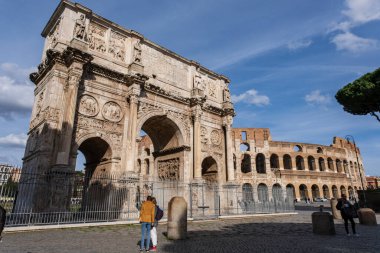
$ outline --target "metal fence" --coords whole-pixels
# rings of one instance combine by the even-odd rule
[[[294,210],[293,195],[278,185],[269,192],[267,188],[259,187],[227,187],[215,184],[205,183],[188,184],[175,181],[146,181],[141,178],[136,179],[124,178],[119,175],[102,174],[86,178],[82,173],[64,174],[33,174],[4,172],[1,174],[9,173],[7,182],[0,183],[0,203],[7,211],[6,226],[24,226],[50,224],[60,224],[123,221],[137,221],[139,217],[139,207],[148,195],[156,197],[158,205],[164,210],[164,219],[166,218],[168,203],[173,196],[183,196],[188,203],[188,217],[196,219],[206,219],[217,218],[221,216],[242,215],[261,213],[290,212]]]

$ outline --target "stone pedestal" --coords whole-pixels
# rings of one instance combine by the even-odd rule
[[[334,224],[333,217],[329,212],[313,212],[312,217],[313,233],[323,235],[335,235],[335,228]]]
[[[377,226],[377,222],[375,213],[372,209],[368,208],[362,208],[358,210],[358,215],[360,224],[364,225]]]
[[[341,215],[340,210],[336,209],[337,201],[338,203],[337,199],[333,198],[330,201],[332,213],[334,219],[342,219]]]
[[[168,214],[167,231],[167,235],[168,239],[175,240],[177,240],[186,239],[187,235],[187,204],[184,198],[182,197],[173,197],[170,201],[168,205]]]

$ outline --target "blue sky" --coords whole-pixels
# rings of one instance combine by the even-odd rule
[[[285,0],[281,1],[241,0],[229,1],[225,0],[161,1],[106,1],[78,1],[102,16],[130,29],[136,30],[152,41],[229,77],[237,115],[234,120],[234,127],[270,127],[273,140],[292,141],[330,145],[334,136],[353,135],[362,152],[366,174],[380,175],[380,123],[370,116],[354,116],[344,112],[334,97],[337,90],[364,74],[380,67],[380,0]],[[28,79],[28,75],[40,63],[43,43],[40,33],[59,2],[50,0],[29,1],[13,0],[0,0],[0,27],[3,32],[0,41],[0,162],[21,165],[33,100],[33,86]]]

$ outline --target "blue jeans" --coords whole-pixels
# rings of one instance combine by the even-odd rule
[[[141,236],[140,249],[144,249],[145,235],[146,234],[146,245],[145,249],[149,249],[150,247],[150,237],[151,223],[144,222],[142,223],[141,224]]]

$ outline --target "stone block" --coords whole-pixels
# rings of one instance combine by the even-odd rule
[[[186,239],[187,235],[187,203],[183,197],[173,197],[170,201],[168,205],[168,214],[167,231],[167,235],[168,239],[175,240],[177,240]]]
[[[336,209],[337,201],[338,203],[337,199],[333,198],[330,201],[332,213],[334,219],[342,219],[341,215],[340,210]]]
[[[362,208],[358,210],[358,215],[360,224],[364,225],[377,226],[377,222],[375,213],[372,209],[368,208]]]
[[[312,217],[313,233],[323,235],[335,235],[335,228],[334,224],[333,217],[329,212],[313,212]]]

